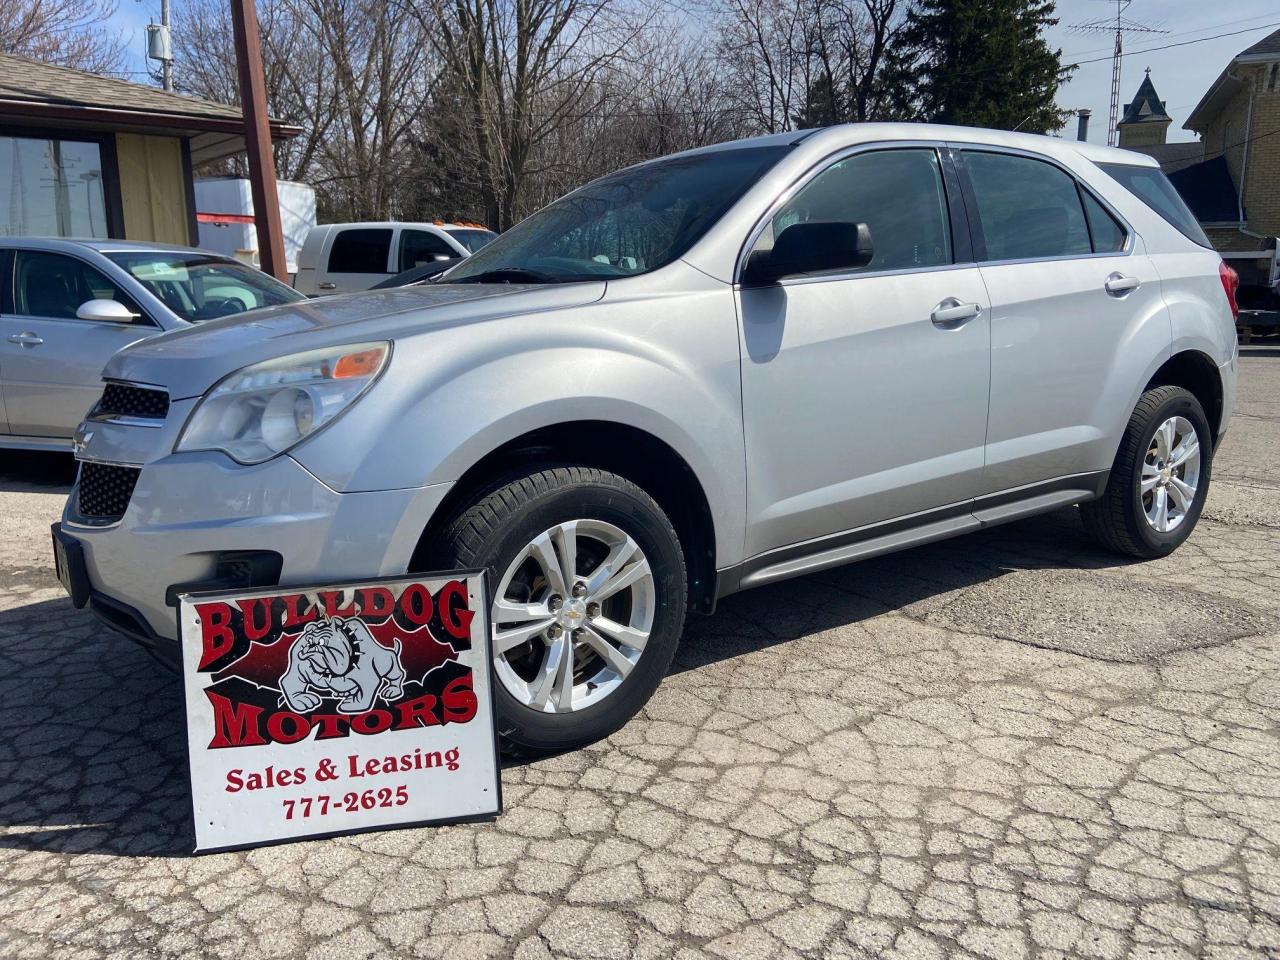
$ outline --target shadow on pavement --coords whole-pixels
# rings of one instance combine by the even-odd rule
[[[141,650],[58,598],[0,612],[0,830],[0,846],[16,849],[135,856],[187,856],[193,847],[180,681]],[[745,593],[725,600],[716,616],[691,618],[672,672],[686,671],[885,613],[930,597],[996,578],[1013,569],[1055,567],[1073,569],[1114,566],[1116,559],[1089,546],[1073,509]]]
[[[0,492],[56,492],[56,488],[69,489],[76,477],[77,463],[69,453],[59,453],[13,450],[0,450]]]

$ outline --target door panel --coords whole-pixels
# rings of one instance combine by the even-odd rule
[[[102,391],[101,374],[108,359],[123,346],[161,331],[151,325],[91,322],[75,319],[75,309],[83,302],[96,297],[121,300],[136,311],[138,307],[97,270],[70,256],[32,251],[18,251],[12,311],[0,317],[0,367],[5,409],[12,435],[69,438]]]
[[[901,275],[858,278],[742,290],[739,301],[744,333],[743,385],[748,475],[747,555],[973,498],[981,482],[988,396],[989,330],[986,314],[946,330],[932,323],[930,312],[945,300],[986,304],[986,294],[976,267]]]

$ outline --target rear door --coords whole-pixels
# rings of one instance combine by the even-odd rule
[[[118,286],[93,266],[71,255],[36,250],[15,250],[12,295],[0,320],[0,380],[11,435],[69,438],[102,391],[101,373],[112,354],[134,341],[162,332]],[[80,320],[76,315],[77,307],[90,299],[113,299],[124,303],[141,318],[132,324]]]
[[[1064,168],[1040,156],[971,146],[960,151],[982,276],[991,299],[991,394],[983,488],[985,494],[1110,469],[1117,434],[1131,413],[1131,377],[1117,376],[1129,351],[1150,350],[1149,357],[1168,349],[1169,325],[1157,274],[1139,239],[1123,219]]]
[[[323,294],[352,292],[366,290],[393,274],[391,267],[391,255],[394,230],[389,227],[362,227],[336,230],[329,248],[318,284],[318,292]]]

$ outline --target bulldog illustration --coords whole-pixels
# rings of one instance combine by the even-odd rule
[[[335,619],[309,623],[295,641],[290,651],[288,668],[281,678],[282,703],[297,713],[307,713],[317,708],[326,696],[338,699],[337,712],[356,715],[371,709],[379,695],[390,701],[402,696],[405,674],[400,660],[401,644],[396,639],[393,650],[378,643],[360,619]]]

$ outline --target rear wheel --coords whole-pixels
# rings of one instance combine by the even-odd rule
[[[484,567],[490,575],[495,705],[499,734],[508,749],[543,752],[571,749],[602,738],[621,727],[642,708],[667,672],[683,627],[687,586],[682,552],[675,530],[655,500],[627,479],[593,468],[560,466],[533,470],[514,477],[471,504],[445,526],[424,563],[436,567]]]
[[[1119,449],[1103,497],[1080,507],[1085,526],[1090,535],[1108,549],[1143,558],[1156,558],[1173,552],[1190,534],[1199,518],[1209,486],[1212,455],[1212,435],[1201,405],[1191,392],[1176,386],[1161,386],[1145,392],[1134,410]]]

